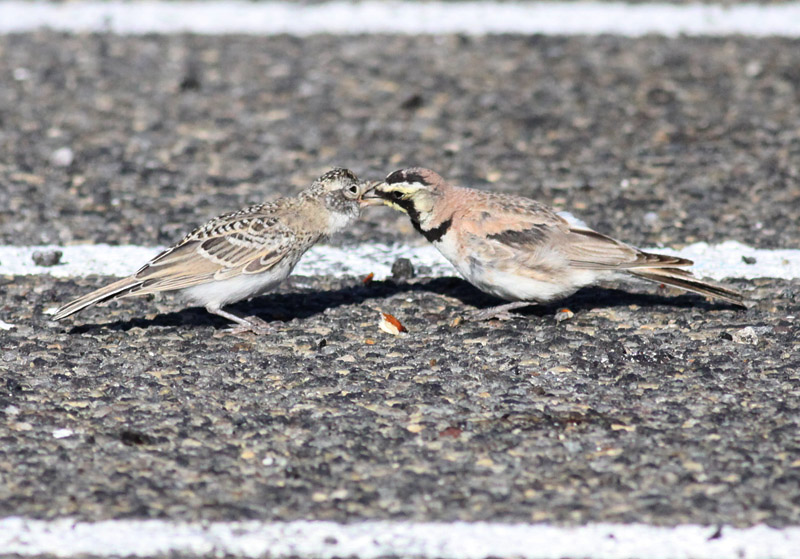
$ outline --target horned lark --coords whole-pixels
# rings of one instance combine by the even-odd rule
[[[224,306],[265,292],[276,287],[288,276],[303,254],[322,238],[346,227],[360,216],[359,198],[367,187],[350,170],[338,168],[321,175],[309,188],[293,198],[282,198],[270,203],[256,205],[214,218],[185,236],[181,241],[159,254],[131,276],[83,296],[61,307],[54,316],[57,321],[95,304],[113,299],[165,291],[178,291],[191,302],[203,306],[210,312],[239,324],[232,332],[264,332],[269,330],[267,323],[257,317],[245,317],[223,310]]]
[[[408,214],[414,227],[440,251],[468,281],[482,291],[512,302],[475,313],[472,318],[480,320],[495,317],[509,318],[508,311],[533,304],[553,301],[568,296],[579,289],[623,272],[647,280],[677,287],[742,306],[742,295],[732,290],[697,278],[681,268],[692,265],[692,260],[648,253],[589,229],[573,226],[547,206],[527,198],[483,191],[451,185],[433,171],[421,168],[409,168],[392,173],[363,196],[364,203],[370,205],[385,204]]]

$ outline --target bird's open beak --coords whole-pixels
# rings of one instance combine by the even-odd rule
[[[368,186],[366,190],[362,195],[359,200],[362,206],[371,206],[382,205],[384,202],[384,200],[375,189],[384,183],[381,181],[375,181]]]

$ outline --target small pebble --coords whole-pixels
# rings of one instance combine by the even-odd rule
[[[202,82],[200,69],[198,65],[190,62],[187,67],[184,76],[179,85],[180,91],[200,90],[202,86]]]
[[[56,250],[50,250],[48,251],[35,251],[32,255],[33,260],[36,265],[46,267],[50,267],[58,265],[63,255],[62,251]]]
[[[391,267],[392,278],[396,280],[400,280],[413,278],[415,275],[414,267],[410,260],[406,258],[397,258]]]
[[[12,75],[15,81],[28,81],[31,77],[31,72],[26,68],[22,67],[18,67],[13,70]]]
[[[59,167],[67,167],[71,165],[74,159],[74,154],[72,149],[68,147],[62,147],[53,152],[51,156],[51,162],[54,166]]]
[[[647,212],[643,217],[643,221],[650,226],[652,226],[658,222],[659,221],[659,217],[657,213],[655,212]]]
[[[756,264],[757,261],[755,257],[746,256],[742,256],[742,260],[745,264],[752,265]]]
[[[758,336],[755,331],[753,327],[748,326],[732,334],[732,339],[735,343],[742,344],[753,345],[757,344],[758,340]]]
[[[418,109],[424,105],[424,98],[419,94],[412,94],[403,101],[400,106],[402,109],[409,110],[414,110]]]

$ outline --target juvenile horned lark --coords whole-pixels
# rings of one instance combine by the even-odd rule
[[[210,312],[239,324],[232,332],[266,332],[269,324],[257,317],[245,317],[223,310],[224,306],[258,295],[276,287],[288,276],[303,254],[322,238],[346,227],[360,216],[359,198],[367,187],[350,170],[338,168],[326,173],[313,182],[311,187],[292,198],[282,198],[270,203],[256,205],[217,217],[191,232],[178,243],[162,252],[132,275],[81,297],[61,307],[54,316],[57,321],[95,304],[113,299],[165,291],[178,291],[191,302],[204,306]]]
[[[674,286],[742,306],[742,296],[733,290],[699,279],[681,268],[692,265],[692,260],[648,253],[589,229],[571,225],[547,206],[527,198],[472,189],[451,185],[433,171],[421,168],[408,168],[391,173],[385,180],[366,192],[363,198],[365,204],[376,205],[383,203],[408,214],[414,227],[440,251],[468,281],[482,291],[511,302],[476,313],[472,318],[480,320],[495,317],[509,317],[508,311],[533,304],[553,301],[568,296],[579,289],[623,272],[647,280]]]

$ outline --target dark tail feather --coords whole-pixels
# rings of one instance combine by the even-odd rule
[[[90,306],[115,298],[123,296],[132,292],[141,286],[142,281],[131,277],[128,277],[113,283],[80,297],[61,307],[54,316],[54,320],[60,320],[78,312]]]
[[[672,286],[703,295],[723,300],[735,305],[745,307],[743,295],[736,291],[711,282],[700,280],[687,271],[675,268],[643,268],[626,270],[631,274],[647,280]]]

